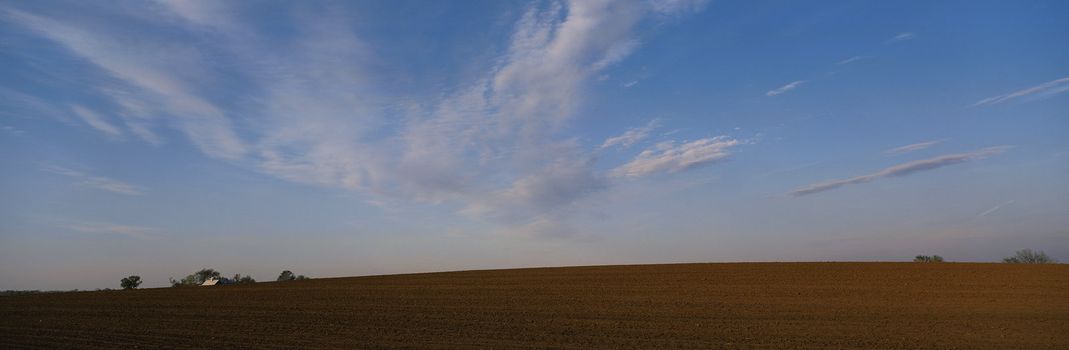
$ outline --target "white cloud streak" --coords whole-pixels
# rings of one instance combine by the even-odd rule
[[[635,157],[632,161],[617,168],[613,171],[613,175],[625,177],[640,177],[662,172],[673,173],[695,168],[699,166],[724,160],[731,154],[729,150],[740,143],[736,140],[721,136],[719,137],[701,139],[676,145],[673,141],[662,142],[652,148],[645,150]]]
[[[1065,77],[1024,89],[1001,95],[985,98],[977,102],[972,106],[982,106],[999,104],[1027,97],[1043,98],[1052,96],[1064,92],[1069,91],[1069,77]]]
[[[886,42],[888,43],[892,43],[904,41],[913,39],[916,37],[915,33],[909,32],[902,32],[887,40]]]
[[[606,139],[599,148],[603,149],[617,147],[621,149],[626,149],[634,144],[647,138],[651,132],[657,129],[660,125],[660,119],[653,119],[644,126],[640,128],[634,128],[627,130],[624,134]]]
[[[12,126],[4,125],[0,126],[0,130],[15,135],[21,135],[26,133],[25,131]]]
[[[766,92],[766,96],[776,96],[787,92],[795,89],[801,86],[806,81],[802,80],[798,80],[800,81],[795,81],[787,84],[778,88]]]
[[[866,58],[868,57],[862,56],[854,56],[849,58],[848,58],[841,61],[836,64],[838,65],[846,65]]]
[[[105,177],[92,175],[62,167],[53,165],[49,165],[42,168],[45,171],[73,178],[79,180],[79,184],[85,186],[94,188],[119,194],[136,196],[144,194],[144,189],[121,181]]]
[[[116,137],[121,136],[122,132],[119,128],[102,118],[97,113],[80,106],[73,106],[72,109],[76,116],[77,116],[88,125],[110,137]]]
[[[884,154],[890,156],[895,155],[899,155],[903,154],[917,151],[925,149],[940,143],[945,140],[933,140],[929,141],[911,144],[891,149],[885,151]]]
[[[978,214],[977,217],[984,217],[994,213],[995,212],[999,210],[1003,207],[1011,204],[1015,202],[1015,200],[1009,200],[1009,201],[997,205],[993,207]]]
[[[966,153],[944,155],[937,157],[905,163],[890,167],[875,173],[844,179],[827,181],[813,184],[793,190],[787,194],[794,196],[803,196],[831,190],[848,185],[860,184],[874,181],[879,179],[906,176],[914,173],[933,170],[951,165],[984,158],[1002,153],[1009,149],[1009,146],[997,146]]]

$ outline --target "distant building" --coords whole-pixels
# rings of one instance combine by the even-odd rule
[[[201,286],[209,286],[222,285],[231,284],[234,282],[229,279],[225,278],[211,278],[202,283]]]

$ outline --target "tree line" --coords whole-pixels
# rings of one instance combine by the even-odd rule
[[[236,274],[232,277],[223,277],[219,271],[211,268],[205,268],[177,280],[172,277],[168,279],[172,287],[182,287],[199,286],[210,280],[217,280],[219,284],[249,284],[258,282],[254,278],[248,275]],[[120,287],[123,289],[137,289],[142,282],[140,276],[136,275],[131,275],[120,280]],[[277,282],[300,280],[312,279],[304,275],[298,275],[289,270],[285,270],[280,273],[276,280]]]
[[[236,274],[231,278],[221,277],[220,272],[209,268],[204,268],[179,280],[170,277],[170,282],[173,287],[198,286],[211,279],[218,279],[220,284],[241,284],[256,283],[255,279],[247,275]],[[1028,264],[1047,264],[1058,262],[1042,251],[1034,251],[1030,249],[1018,250],[1013,256],[1002,259],[1003,263]],[[275,280],[279,282],[311,279],[303,275],[298,275],[289,270],[283,270]],[[136,289],[141,284],[140,276],[133,275],[122,279],[121,284],[122,289]],[[919,255],[914,258],[913,262],[930,263],[939,263],[946,262],[944,258],[938,255]]]
[[[205,268],[177,280],[172,277],[169,281],[172,287],[179,287],[198,286],[212,279],[218,280],[220,284],[245,284],[256,283],[255,279],[249,275],[236,274],[231,278],[223,277],[220,272],[210,268]],[[1030,249],[1017,250],[1014,255],[1003,259],[1002,263],[1023,264],[1051,264],[1059,262],[1042,251],[1034,251]],[[136,274],[120,279],[120,287],[125,290],[138,289],[142,282],[141,277]],[[307,276],[295,274],[289,270],[283,270],[275,280],[279,282],[311,279]],[[918,255],[912,261],[922,263],[941,263],[945,261],[943,257],[936,255]],[[0,291],[0,296],[13,295],[45,293],[45,291],[29,290],[25,291],[11,290]]]
[[[1050,257],[1043,251],[1034,251],[1030,249],[1024,249],[1016,252],[1013,256],[1007,257],[1002,260],[1003,263],[1026,264],[1048,264],[1057,263],[1057,260]],[[937,263],[944,262],[944,258],[938,255],[919,255],[914,258],[913,262],[930,263]]]

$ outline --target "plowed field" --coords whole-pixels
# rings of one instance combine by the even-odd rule
[[[230,286],[45,294],[0,297],[0,348],[229,348],[246,347],[271,348],[903,348],[1069,349],[1069,265],[1040,265],[925,263],[740,263],[609,266],[474,271],[326,279]]]

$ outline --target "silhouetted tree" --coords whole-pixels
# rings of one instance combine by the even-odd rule
[[[237,274],[232,278],[233,283],[240,284],[244,284],[255,283],[256,281],[252,277],[247,275],[243,276],[241,274]]]
[[[180,280],[176,280],[170,277],[170,282],[173,288],[174,287],[195,286],[199,284],[195,282],[196,276],[192,274],[188,275]]]
[[[137,289],[142,282],[140,276],[132,275],[131,276],[121,279],[121,287],[124,289]]]
[[[1034,251],[1030,249],[1024,249],[1016,252],[1014,256],[1002,259],[1004,263],[1040,264],[1049,264],[1058,262],[1055,259],[1051,258],[1041,251]]]
[[[303,275],[296,275],[289,270],[285,270],[278,276],[277,281],[285,281],[302,280],[311,279]]]
[[[915,257],[914,262],[944,262],[944,260],[941,256],[937,255],[928,256],[926,255],[919,255]]]

